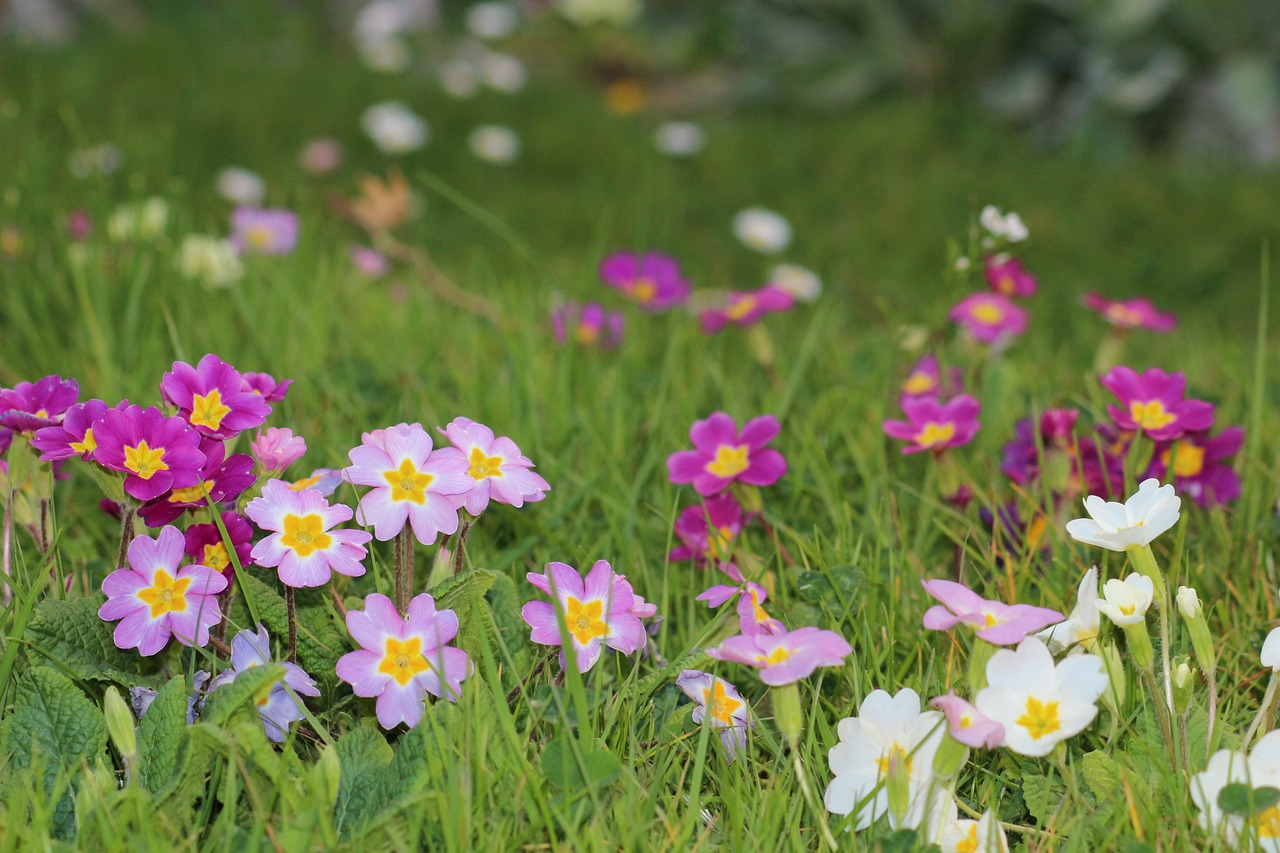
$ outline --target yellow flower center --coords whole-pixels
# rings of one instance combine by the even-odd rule
[[[709,525],[707,543],[707,554],[710,558],[718,560],[721,555],[727,555],[733,536],[732,530],[727,526],[722,526],[718,528],[712,528]]]
[[[583,345],[590,346],[595,345],[599,341],[601,334],[601,330],[599,326],[586,323],[579,323],[575,331],[575,337],[578,343]]]
[[[424,504],[426,499],[426,489],[434,479],[432,475],[418,472],[410,459],[404,459],[397,470],[384,472],[383,476],[390,486],[391,490],[391,500],[396,501],[411,501],[420,505]]]
[[[1157,429],[1162,428],[1176,420],[1176,416],[1166,410],[1162,402],[1158,400],[1151,400],[1146,402],[1134,401],[1130,403],[1130,413],[1133,420],[1143,429]]]
[[[714,459],[705,465],[705,470],[719,477],[726,478],[731,478],[746,470],[749,466],[748,458],[750,447],[746,444],[735,446],[722,444],[718,446]]]
[[[915,442],[923,448],[934,448],[948,443],[954,437],[956,430],[955,424],[950,422],[939,424],[930,420],[914,437]]]
[[[248,229],[245,233],[246,240],[250,246],[259,249],[267,249],[273,247],[275,243],[274,234],[272,230],[263,226],[256,226]]]
[[[772,666],[783,662],[791,656],[791,652],[783,646],[780,646],[768,655],[758,654],[755,661],[762,666]]]
[[[749,588],[748,589],[752,604],[753,612],[753,617],[758,623],[762,623],[771,619],[760,603],[760,598],[757,590]]]
[[[985,628],[990,628],[1002,622],[1003,620],[995,614],[990,612],[984,613],[984,614]]]
[[[390,637],[386,641],[384,656],[378,667],[378,672],[392,676],[401,687],[405,686],[416,676],[431,669],[431,665],[422,653],[421,638],[413,637],[403,641]]]
[[[1144,316],[1138,311],[1121,304],[1112,304],[1105,310],[1104,315],[1108,320],[1117,325],[1130,326],[1136,326],[1141,325]]]
[[[643,304],[649,304],[656,298],[657,292],[657,285],[651,280],[644,277],[633,282],[631,289],[631,293],[635,300]]]
[[[72,442],[69,446],[73,451],[83,454],[96,450],[98,445],[94,436],[92,428],[88,428],[82,440],[78,442]]]
[[[202,485],[198,485],[190,487],[172,490],[168,501],[175,503],[194,503],[202,501],[206,492],[210,492],[215,484],[213,480],[205,480]]]
[[[219,390],[215,388],[206,395],[194,395],[190,420],[193,425],[206,427],[213,430],[219,429],[222,421],[231,411],[230,407],[223,404]]]
[[[730,726],[734,724],[732,717],[733,713],[743,704],[740,700],[727,696],[723,683],[717,680],[711,690],[704,690],[704,703],[713,718],[725,726]]]
[[[151,586],[137,592],[137,597],[150,607],[150,616],[154,620],[170,612],[185,612],[188,606],[185,593],[191,582],[192,578],[174,578],[164,568],[156,570]]]
[[[919,395],[931,392],[936,388],[937,383],[933,376],[924,371],[916,371],[911,374],[903,384],[903,388],[904,392],[910,395]]]
[[[1250,820],[1259,838],[1275,838],[1280,837],[1280,807],[1272,806],[1252,816]]]
[[[487,456],[477,447],[473,447],[469,459],[470,465],[467,472],[477,481],[490,477],[498,477],[503,476],[500,467],[504,460],[501,456]]]
[[[1179,441],[1173,447],[1172,455],[1168,450],[1162,452],[1161,459],[1165,466],[1169,467],[1172,456],[1172,468],[1176,477],[1195,477],[1201,473],[1204,466],[1205,448],[1186,442]]]
[[[605,636],[608,632],[608,625],[603,618],[604,602],[599,600],[583,602],[571,596],[566,600],[566,620],[567,628],[580,645],[585,645],[595,639]]]
[[[1024,714],[1015,720],[1015,724],[1024,727],[1033,740],[1038,740],[1042,737],[1062,729],[1058,711],[1059,702],[1055,701],[1043,703],[1034,697],[1028,697]]]
[[[159,471],[168,470],[168,466],[164,459],[164,448],[151,449],[145,440],[141,440],[136,446],[124,448],[124,466],[143,480],[148,480]]]
[[[215,543],[204,546],[201,564],[215,571],[222,571],[230,562],[229,554],[224,543],[220,541]]]
[[[323,531],[323,519],[319,514],[314,513],[304,516],[289,514],[284,517],[284,529],[280,544],[291,549],[300,557],[306,557],[318,550],[327,550],[332,542],[332,537]]]
[[[756,309],[757,305],[757,301],[755,297],[750,295],[743,295],[726,309],[726,316],[732,320],[737,321],[742,319]]]
[[[977,827],[977,821],[970,824],[968,833],[963,839],[956,844],[956,849],[957,853],[974,853],[978,850]]]
[[[1001,322],[1005,316],[1004,310],[998,305],[987,302],[975,306],[972,310],[972,316],[981,323],[987,325],[995,325]]]
[[[1005,295],[1013,295],[1016,290],[1016,285],[1015,280],[1011,275],[1003,274],[996,280],[996,290]]]
[[[321,475],[318,474],[301,479],[289,485],[289,488],[294,491],[300,491],[309,488],[317,483],[320,479]]]
[[[908,756],[906,750],[899,744],[895,742],[890,748],[887,754],[877,759],[877,763],[879,771],[881,777],[887,775],[891,763],[895,763],[904,767],[908,775],[910,775],[913,759]]]

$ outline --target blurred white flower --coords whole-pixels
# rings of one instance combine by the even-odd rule
[[[227,239],[203,235],[188,235],[182,241],[177,259],[179,269],[187,278],[197,281],[209,289],[230,287],[242,277],[243,269],[238,253]]]
[[[84,179],[96,174],[108,175],[117,171],[122,162],[122,155],[119,148],[111,143],[103,143],[98,145],[77,149],[71,152],[68,158],[68,169],[74,177]]]
[[[566,19],[579,26],[605,25],[620,26],[627,24],[639,17],[643,7],[640,0],[558,0],[557,8]]]
[[[760,207],[742,209],[733,218],[733,230],[740,243],[751,249],[766,254],[775,254],[782,251],[789,245],[792,235],[791,227],[786,219],[776,212]]]
[[[482,161],[497,165],[506,165],[512,162],[519,156],[521,145],[520,140],[516,133],[507,127],[492,125],[485,125],[475,128],[469,138],[469,146],[473,154]]]
[[[428,124],[401,102],[393,101],[374,105],[365,110],[361,118],[361,127],[379,149],[388,154],[403,154],[418,150],[425,145],[429,137]]]
[[[224,199],[238,205],[259,206],[266,195],[266,186],[264,180],[254,172],[238,167],[231,167],[221,170],[216,179],[217,193]]]
[[[123,205],[117,208],[108,218],[106,228],[108,235],[113,241],[122,242],[136,240],[152,240],[163,234],[168,218],[168,202],[159,197],[151,197],[140,203]]]
[[[776,286],[790,294],[796,300],[802,302],[815,302],[822,292],[822,281],[813,271],[801,266],[789,263],[776,265],[769,273],[767,280],[769,284]]]
[[[442,64],[437,71],[440,86],[448,94],[457,99],[468,99],[473,97],[478,93],[483,82],[481,71],[470,62],[464,59],[453,59]]]
[[[353,35],[358,43],[371,43],[423,29],[434,23],[438,15],[437,0],[374,0],[361,9],[353,24]]]
[[[366,67],[375,72],[387,74],[401,74],[410,67],[412,60],[412,53],[408,45],[403,39],[396,37],[390,37],[382,39],[360,42],[360,59]]]
[[[1027,239],[1029,232],[1019,215],[1015,211],[1004,215],[993,205],[986,205],[979,215],[979,225],[994,238],[1002,238],[1013,244]]]
[[[664,123],[657,128],[654,139],[656,148],[662,153],[674,157],[690,157],[701,151],[705,145],[705,133],[698,124],[686,121],[672,121]]]
[[[502,53],[488,53],[481,59],[481,70],[486,84],[496,91],[509,94],[519,91],[524,88],[527,78],[527,72],[522,62],[514,56]]]
[[[501,0],[487,0],[472,6],[467,12],[466,21],[467,29],[479,39],[496,40],[509,36],[519,24],[519,13],[515,6]]]

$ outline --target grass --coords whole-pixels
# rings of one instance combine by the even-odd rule
[[[998,455],[1018,418],[1053,405],[1080,406],[1087,421],[1104,421],[1107,397],[1090,371],[1100,323],[1076,303],[1085,290],[1149,297],[1181,318],[1177,333],[1131,337],[1125,363],[1186,371],[1193,394],[1218,404],[1218,424],[1247,423],[1242,500],[1214,513],[1188,507],[1176,535],[1157,542],[1160,561],[1208,602],[1219,649],[1225,744],[1249,726],[1265,686],[1256,655],[1275,615],[1276,363],[1258,272],[1280,209],[1275,173],[1199,170],[1162,155],[1104,164],[1085,151],[1038,151],[958,105],[891,101],[826,119],[764,114],[708,116],[709,148],[689,163],[664,160],[649,144],[655,116],[610,117],[592,84],[553,62],[521,95],[452,102],[427,81],[373,76],[308,20],[231,5],[234,15],[168,14],[130,38],[92,32],[76,51],[5,50],[0,60],[0,223],[21,229],[25,250],[0,265],[0,384],[57,373],[78,378],[85,396],[155,403],[158,379],[173,361],[215,352],[238,367],[297,380],[272,420],[308,438],[306,465],[341,466],[363,431],[406,420],[432,426],[466,414],[515,439],[553,487],[545,502],[485,514],[468,544],[469,561],[513,579],[516,606],[532,594],[522,576],[552,561],[610,560],[664,616],[652,659],[608,657],[582,680],[555,687],[544,672],[510,707],[501,699],[541,657],[514,628],[462,613],[477,672],[457,707],[436,703],[419,731],[391,736],[397,757],[370,727],[371,707],[330,683],[310,711],[340,748],[340,772],[312,736],[272,751],[252,718],[192,737],[208,764],[187,792],[118,788],[119,746],[45,777],[39,757],[2,787],[0,851],[43,846],[57,825],[58,794],[72,784],[81,849],[365,848],[541,849],[817,848],[823,815],[806,804],[771,720],[771,703],[751,673],[717,664],[751,699],[760,718],[746,760],[724,765],[711,732],[691,724],[673,675],[732,626],[693,601],[709,577],[665,560],[673,518],[695,495],[666,481],[665,457],[687,445],[688,426],[711,411],[778,415],[790,472],[765,495],[766,514],[794,565],[756,529],[746,547],[777,582],[771,610],[790,625],[818,624],[841,632],[855,648],[846,665],[804,681],[803,766],[820,797],[836,726],[872,690],[912,687],[927,699],[964,680],[967,639],[923,631],[921,578],[959,576],[986,594],[1069,610],[1081,571],[1096,560],[1114,577],[1124,563],[1049,530],[1053,557],[1004,561],[974,511],[956,511],[938,500],[928,459],[901,457],[879,428],[914,357],[898,345],[901,324],[941,329],[958,291],[945,272],[945,240],[961,237],[985,202],[1022,212],[1034,236],[1024,258],[1040,279],[1029,334],[985,366],[944,335],[937,340],[983,401],[983,431],[957,456],[983,506],[1010,497]],[[1036,816],[1062,776],[1052,763],[1005,753],[975,755],[957,783],[961,799],[1015,824],[1013,843],[1037,849],[1232,848],[1197,830],[1184,776],[1159,759],[1160,743],[1136,678],[1121,706],[1071,742],[1066,805]],[[687,316],[628,313],[627,342],[611,354],[555,346],[545,316],[555,297],[608,299],[594,274],[598,258],[614,248],[655,246],[678,257],[698,287],[756,286],[769,265],[735,245],[727,224],[736,209],[761,202],[788,215],[798,236],[788,257],[820,271],[827,287],[820,302],[767,321],[778,355],[776,376],[762,371],[742,333],[706,337]],[[443,303],[408,270],[371,283],[353,273],[342,248],[361,235],[328,212],[327,197],[388,164],[358,136],[358,112],[375,98],[404,97],[433,123],[432,145],[400,163],[425,204],[403,235],[460,285],[500,306],[500,327]],[[15,536],[17,599],[3,615],[5,715],[12,721],[19,673],[41,661],[60,667],[97,706],[109,679],[86,677],[24,643],[23,626],[40,600],[84,597],[111,567],[116,533],[83,471],[55,486],[56,554],[48,567],[23,531]],[[229,291],[207,291],[182,279],[170,261],[175,241],[188,231],[223,233],[229,209],[213,196],[213,174],[230,163],[251,166],[268,177],[271,203],[296,208],[303,221],[299,250],[285,258],[248,258],[246,279]],[[171,202],[168,236],[153,245],[111,246],[100,227],[117,204],[158,193]],[[512,125],[527,146],[519,164],[501,171],[470,159],[464,134],[480,120]],[[306,178],[293,162],[303,140],[323,132],[345,143],[349,161],[334,178]],[[64,168],[72,147],[109,139],[125,152],[121,173],[78,182]],[[63,217],[82,206],[94,215],[96,260],[79,271],[68,262]],[[352,599],[390,584],[384,568],[341,588]],[[518,47],[538,56],[566,34],[539,32]],[[913,849],[882,827],[855,843]],[[190,655],[165,661],[173,675],[194,668]],[[1100,752],[1123,768],[1113,776],[1096,769]],[[393,807],[359,812],[380,791]]]

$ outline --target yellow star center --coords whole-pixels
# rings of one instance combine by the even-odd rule
[[[1005,295],[1013,295],[1016,290],[1016,282],[1012,275],[1003,274],[998,277],[996,284],[996,290]]]
[[[332,543],[332,537],[323,531],[323,519],[319,514],[314,513],[304,516],[288,514],[284,517],[284,530],[280,541],[282,545],[291,549],[300,557],[307,557],[317,550],[326,551]]]
[[[74,451],[82,454],[91,452],[97,449],[97,443],[91,427],[85,431],[84,438],[80,441],[70,443],[69,447]]]
[[[304,490],[313,486],[320,480],[321,476],[318,474],[305,478],[301,479],[289,485],[289,488],[294,491],[299,491]]]
[[[426,499],[426,490],[434,478],[431,474],[420,473],[410,459],[404,459],[396,470],[384,472],[383,476],[390,486],[391,492],[391,501],[411,501],[420,505],[424,504]]]
[[[631,288],[631,293],[635,300],[642,304],[649,304],[656,298],[657,292],[657,285],[651,280],[646,278],[642,278],[634,281]]]
[[[1172,456],[1172,465],[1175,476],[1180,477],[1194,477],[1200,474],[1204,468],[1205,448],[1186,442],[1176,442],[1171,453],[1168,449],[1162,452],[1161,459],[1165,466],[1169,466]]]
[[[929,449],[944,445],[951,441],[955,434],[956,430],[955,424],[950,422],[939,424],[930,420],[914,437],[916,444]]]
[[[877,759],[880,776],[884,777],[888,772],[892,762],[904,768],[909,776],[914,762],[907,754],[905,749],[899,744],[895,742],[890,748],[885,756]]]
[[[743,295],[733,302],[726,310],[726,316],[730,319],[736,321],[740,320],[744,318],[757,308],[757,301],[755,297],[750,295]]]
[[[771,618],[761,605],[758,591],[750,588],[748,589],[752,604],[753,612],[753,617],[757,623],[763,623],[769,621]]]
[[[933,376],[926,372],[922,371],[916,371],[911,374],[903,384],[903,388],[904,392],[910,395],[921,395],[932,391],[936,388],[937,383]]]
[[[608,625],[603,619],[604,602],[599,600],[583,602],[569,595],[566,600],[566,620],[567,628],[580,645],[586,645],[592,640],[605,636],[608,632]]]
[[[140,590],[137,594],[138,598],[150,607],[150,616],[153,621],[170,612],[185,612],[188,606],[185,593],[191,582],[191,577],[175,578],[162,568],[156,570],[151,586]]]
[[[732,530],[727,526],[722,526],[718,528],[713,528],[709,525],[707,541],[707,554],[710,558],[718,560],[721,555],[727,555],[729,547],[733,539]]]
[[[215,571],[221,571],[230,564],[230,560],[226,545],[220,541],[215,543],[204,546],[201,564]]]
[[[194,395],[190,420],[193,425],[205,427],[212,430],[216,430],[220,428],[222,420],[231,412],[231,408],[223,403],[220,391],[215,388],[205,395]]]
[[[956,844],[956,848],[957,853],[974,853],[978,850],[977,827],[977,821],[970,824],[968,834],[960,841]]]
[[[1252,816],[1250,822],[1256,831],[1259,838],[1275,838],[1280,837],[1280,807],[1272,806]]]
[[[985,325],[995,325],[1001,322],[1005,316],[1005,311],[998,305],[987,302],[975,306],[972,310],[972,316],[979,322]]]
[[[1166,410],[1161,400],[1151,400],[1146,402],[1136,401],[1130,402],[1130,415],[1140,428],[1149,430],[1162,428],[1176,420],[1176,416]]]
[[[984,613],[985,628],[990,628],[1000,623],[1005,620],[990,612]]]
[[[733,713],[744,703],[740,700],[727,696],[723,682],[716,680],[711,690],[704,690],[704,702],[713,719],[725,726],[734,726]]]
[[[431,669],[431,664],[422,653],[422,643],[420,638],[412,637],[403,641],[390,637],[386,641],[384,656],[378,667],[378,672],[392,676],[401,687],[406,686],[414,677]]]
[[[762,666],[772,666],[783,662],[791,656],[791,652],[783,646],[779,646],[772,651],[769,655],[758,654],[755,661]]]
[[[259,249],[269,249],[275,245],[275,236],[272,230],[263,226],[255,226],[246,230],[245,235],[247,241],[250,246]]]
[[[1128,326],[1132,327],[1141,325],[1143,316],[1140,312],[1121,304],[1112,304],[1105,310],[1104,315],[1108,320],[1117,325]]]
[[[1059,702],[1053,701],[1043,703],[1035,697],[1028,697],[1024,714],[1015,720],[1015,724],[1024,727],[1034,741],[1062,729],[1058,711]]]
[[[145,440],[141,440],[136,446],[124,448],[124,466],[143,480],[148,480],[158,472],[168,470],[168,466],[164,459],[165,451],[163,447],[152,449]]]
[[[213,480],[205,480],[202,485],[198,485],[190,487],[172,490],[168,500],[173,503],[195,503],[203,501],[206,492],[210,492],[215,484]]]
[[[575,333],[575,337],[578,343],[588,346],[596,344],[599,340],[601,336],[601,327],[592,323],[580,322],[576,328]]]
[[[724,478],[731,478],[746,470],[749,466],[749,445],[729,445],[723,444],[718,446],[713,460],[705,465],[705,470],[716,476]]]
[[[470,464],[467,473],[477,481],[483,480],[488,477],[503,477],[500,467],[504,460],[502,456],[488,456],[478,447],[473,447],[469,459]]]

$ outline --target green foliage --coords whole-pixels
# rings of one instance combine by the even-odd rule
[[[1252,788],[1247,783],[1230,783],[1222,788],[1218,796],[1218,805],[1226,814],[1247,818],[1271,808],[1280,802],[1280,789],[1268,786]]]
[[[247,710],[257,715],[256,702],[264,697],[284,678],[285,669],[282,663],[267,663],[241,670],[231,682],[223,685],[210,693],[201,712],[202,721],[217,726],[225,725],[235,714]]]
[[[182,676],[175,676],[160,689],[138,725],[138,762],[135,769],[139,783],[149,791],[162,795],[178,781],[176,777],[189,743],[187,715],[190,698],[186,679]]]
[[[332,681],[332,674],[338,658],[349,649],[349,641],[343,628],[339,628],[332,617],[333,609],[330,604],[317,602],[298,605],[298,664],[320,681]],[[287,610],[284,599],[274,588],[248,572],[243,572],[244,594],[236,598],[232,608],[231,620],[237,624],[253,629],[245,601],[246,597],[252,598],[258,615],[273,638],[285,638],[288,633]]]
[[[571,798],[607,787],[620,776],[622,769],[619,759],[606,748],[584,744],[565,734],[561,734],[547,744],[542,755],[540,765],[542,772],[554,788]]]
[[[1040,774],[1023,775],[1021,782],[1022,793],[1028,810],[1042,827],[1048,824],[1055,810],[1061,803],[1066,790],[1060,780],[1052,779]]]
[[[37,663],[43,658],[77,678],[87,680],[110,681],[125,686],[157,686],[162,682],[155,660],[141,657],[136,651],[118,649],[113,640],[113,624],[105,622],[96,614],[104,599],[97,595],[86,598],[65,600],[47,598],[38,604],[23,635],[31,650],[27,655]]]

